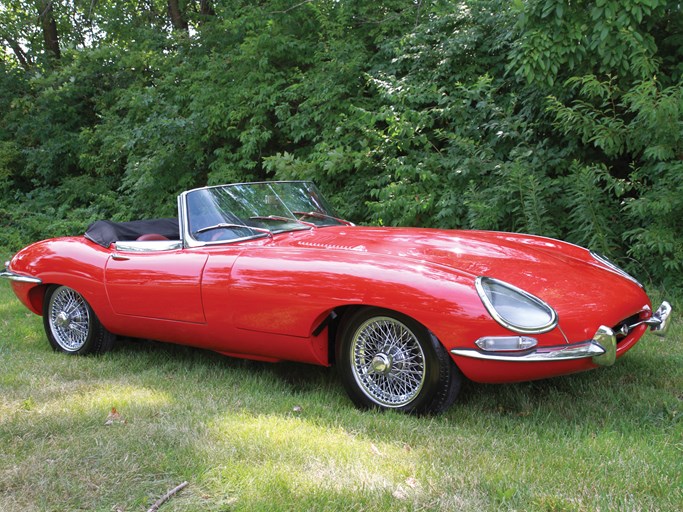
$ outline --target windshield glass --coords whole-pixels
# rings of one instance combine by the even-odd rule
[[[343,225],[348,223],[337,218],[330,206],[311,182],[267,182],[229,185],[199,189],[186,193],[187,217],[190,236],[195,240],[203,242],[222,241],[269,235],[283,232],[335,225]]]

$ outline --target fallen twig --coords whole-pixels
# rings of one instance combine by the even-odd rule
[[[180,484],[174,488],[169,491],[152,505],[147,512],[154,512],[158,511],[159,507],[164,503],[171,497],[178,492],[188,485],[188,481],[184,481],[184,482]]]

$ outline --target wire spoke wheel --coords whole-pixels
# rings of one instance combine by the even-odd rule
[[[91,328],[91,318],[87,304],[81,295],[68,287],[61,287],[52,294],[49,304],[49,324],[56,343],[65,351],[72,352],[80,350],[86,344]]]
[[[343,318],[337,333],[336,348],[336,361],[340,368],[341,379],[350,398],[358,407],[388,409],[415,414],[429,414],[441,412],[452,404],[458,393],[461,381],[461,374],[448,353],[434,335],[419,322],[401,313],[378,307],[367,307],[357,309]]]
[[[355,332],[351,345],[352,370],[355,378],[364,393],[379,405],[392,408],[401,407],[412,402],[422,389],[425,379],[425,356],[417,337],[408,327],[398,320],[388,317],[373,317],[361,324]]]
[[[72,355],[101,354],[111,349],[115,340],[115,336],[105,329],[89,304],[81,294],[66,286],[52,285],[48,287],[43,305],[43,322],[48,341],[54,350]]]

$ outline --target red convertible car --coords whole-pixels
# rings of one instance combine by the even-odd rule
[[[503,383],[552,377],[609,365],[635,345],[648,328],[663,334],[672,308],[666,301],[655,311],[640,283],[604,258],[579,246],[543,237],[512,233],[356,226],[337,217],[312,183],[289,181],[214,186],[187,191],[178,196],[178,218],[121,222],[97,221],[81,236],[40,241],[18,252],[0,275],[11,280],[14,292],[26,307],[43,318],[48,340],[54,349],[68,354],[102,353],[110,349],[116,336],[152,339],[204,348],[230,356],[274,362],[284,360],[339,366],[343,383],[355,405],[423,413],[441,412],[455,400],[463,376],[480,383]]]

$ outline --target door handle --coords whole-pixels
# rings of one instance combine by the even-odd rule
[[[126,256],[121,255],[117,253],[115,253],[112,255],[112,259],[118,261],[128,261],[130,258]]]

